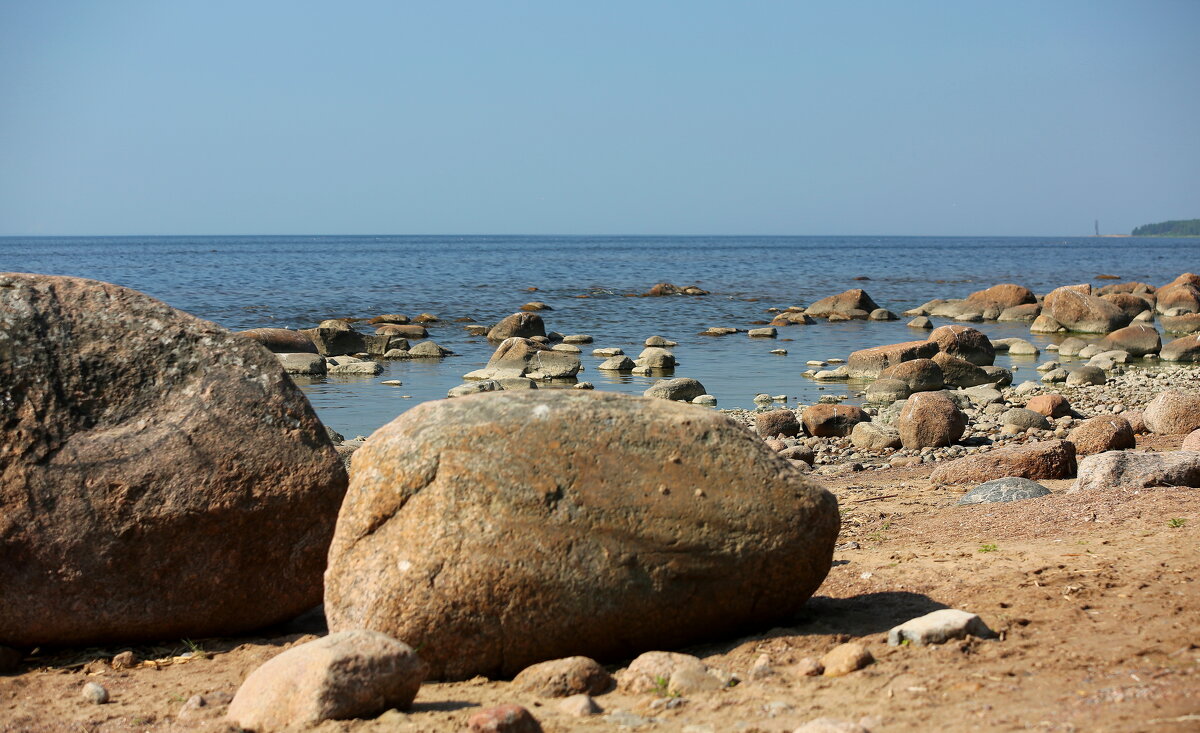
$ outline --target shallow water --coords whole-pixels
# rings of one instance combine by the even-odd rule
[[[591,348],[617,345],[635,357],[646,337],[659,334],[679,342],[675,375],[698,378],[723,407],[752,407],[755,393],[787,394],[791,404],[814,402],[821,394],[851,392],[863,385],[817,384],[801,376],[806,360],[842,357],[859,348],[925,337],[900,322],[844,322],[782,328],[778,339],[749,339],[744,333],[715,338],[697,335],[708,326],[752,327],[750,322],[771,320],[766,308],[805,304],[852,287],[863,287],[878,304],[897,313],[936,297],[958,297],[999,282],[1017,282],[1038,292],[1107,275],[1161,285],[1182,272],[1200,270],[1196,239],[825,237],[276,237],[0,238],[0,271],[38,272],[95,278],[137,289],[233,330],[267,326],[310,327],[327,318],[432,312],[444,320],[429,327],[431,338],[457,353],[441,362],[384,362],[384,373],[375,377],[332,377],[301,385],[325,422],[346,435],[366,435],[418,402],[440,398],[468,372],[485,364],[493,349],[484,339],[468,337],[456,317],[490,324],[531,300],[545,301],[555,310],[541,313],[549,330],[593,335],[594,344],[582,345],[585,370],[580,376],[602,390],[640,393],[656,378],[610,375],[596,370]],[[713,294],[702,297],[629,298],[660,281],[700,285]],[[1044,346],[1052,339],[1031,336],[1023,324],[972,324],[993,337],[1019,336]],[[1036,358],[1015,361],[1004,355],[996,363],[1018,368],[1017,379],[1033,374]],[[401,388],[381,385],[387,379],[401,379]],[[787,357],[769,354],[775,348],[788,349]]]

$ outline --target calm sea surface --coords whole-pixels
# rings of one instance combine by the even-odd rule
[[[857,391],[862,385],[819,385],[801,376],[806,360],[842,357],[859,348],[923,337],[900,322],[847,322],[780,329],[780,339],[748,339],[744,333],[718,338],[697,335],[708,326],[752,327],[750,322],[771,319],[766,308],[803,305],[853,287],[863,287],[878,304],[897,313],[936,297],[958,297],[999,282],[1016,282],[1040,293],[1061,285],[1092,281],[1103,273],[1160,285],[1187,271],[1200,271],[1200,241],[1191,239],[1050,238],[502,236],[275,236],[267,237],[80,237],[0,238],[0,270],[90,277],[130,287],[233,330],[261,327],[310,327],[327,318],[432,312],[445,322],[430,326],[431,338],[457,354],[439,363],[384,362],[385,373],[371,378],[331,378],[301,385],[325,423],[348,435],[368,434],[417,402],[440,398],[468,372],[484,365],[494,349],[482,338],[470,338],[454,319],[467,317],[488,325],[532,300],[546,301],[554,310],[542,313],[549,331],[592,334],[595,343],[583,346],[584,379],[599,389],[639,394],[655,379],[599,373],[590,348],[616,345],[635,357],[646,337],[659,334],[679,342],[675,375],[698,378],[723,408],[752,407],[755,393],[787,394],[791,404],[814,402],[821,394]],[[662,281],[683,285],[698,284],[713,294],[705,297],[631,298]],[[1022,336],[1044,346],[1050,339],[1032,336],[1021,324],[973,324],[993,337]],[[1035,359],[1011,360],[1005,355],[997,362],[1031,375]],[[402,387],[380,385],[386,379],[401,379]],[[787,348],[787,357],[768,353],[776,348]]]

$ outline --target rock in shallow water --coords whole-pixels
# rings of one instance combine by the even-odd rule
[[[604,393],[556,390],[554,394],[501,392],[419,405],[375,433],[355,457],[356,474],[342,509],[326,575],[326,610],[331,629],[373,628],[418,646],[436,678],[463,678],[478,674],[513,674],[536,661],[583,654],[603,661],[662,646],[676,646],[791,617],[820,583],[829,569],[839,522],[835,499],[727,417],[689,405]]]

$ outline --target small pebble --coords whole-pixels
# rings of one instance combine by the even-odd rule
[[[106,704],[109,700],[109,694],[106,688],[98,683],[94,682],[87,682],[82,689],[82,696],[88,702],[95,704]]]

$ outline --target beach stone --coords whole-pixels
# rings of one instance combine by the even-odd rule
[[[738,328],[728,327],[709,327],[699,335],[714,336],[719,336],[730,335],[737,332]]]
[[[1180,449],[1182,451],[1200,451],[1200,429],[1196,429],[1187,435],[1182,442]]]
[[[854,642],[849,642],[838,645],[824,655],[820,661],[824,669],[824,676],[829,677],[844,676],[867,666],[875,661],[870,652],[861,644]]]
[[[1152,433],[1174,435],[1190,433],[1200,427],[1200,394],[1187,393],[1176,390],[1168,390],[1158,394],[1144,407],[1143,416],[1145,425]]]
[[[1190,283],[1181,282],[1163,287],[1156,292],[1155,310],[1160,314],[1178,315],[1182,313],[1200,313],[1200,288]]]
[[[1144,414],[1142,410],[1128,409],[1121,412],[1121,416],[1129,423],[1135,435],[1141,435],[1150,432],[1146,426],[1144,420]]]
[[[644,397],[650,397],[689,402],[695,398],[707,393],[703,385],[697,380],[684,377],[661,380],[652,385],[644,391]]]
[[[499,385],[500,389],[507,390],[529,390],[538,389],[538,383],[527,377],[501,377],[494,381]],[[576,387],[579,385],[572,385]]]
[[[378,326],[375,330],[375,335],[380,336],[392,336],[402,338],[427,338],[428,332],[424,326],[417,324],[385,324]],[[359,349],[360,352],[366,349]]]
[[[553,351],[544,345],[529,339],[514,337],[501,342],[484,369],[472,371],[463,377],[470,380],[492,380],[511,377],[527,377],[531,379],[573,378],[579,371],[581,363],[578,355]]]
[[[1110,293],[1099,295],[1102,299],[1115,305],[1123,311],[1128,316],[1132,318],[1137,316],[1145,312],[1152,312],[1154,308],[1152,303],[1145,298],[1129,293]]]
[[[1083,365],[1072,371],[1068,375],[1065,380],[1066,384],[1070,386],[1087,385],[1102,385],[1106,383],[1107,377],[1103,369],[1095,366],[1087,365]]]
[[[413,318],[413,322],[418,324],[439,322],[441,320],[434,314],[423,312]]]
[[[559,703],[558,708],[560,712],[573,717],[586,717],[602,713],[603,709],[598,705],[590,695],[584,694],[577,694],[565,698]]]
[[[1158,353],[1161,347],[1161,339],[1156,329],[1152,326],[1144,324],[1135,324],[1117,330],[1107,335],[1101,342],[1102,346],[1107,349],[1126,351],[1130,356],[1138,357],[1153,353]]]
[[[1148,283],[1132,281],[1113,283],[1099,288],[1096,292],[1101,296],[1112,293],[1145,293],[1150,294],[1155,292],[1156,288]]]
[[[307,335],[299,331],[280,328],[257,328],[243,331],[233,332],[237,335],[260,343],[270,351],[274,353],[303,353],[314,354],[318,353],[317,347]]]
[[[1031,333],[1042,334],[1046,334],[1062,332],[1068,330],[1063,325],[1046,313],[1040,313],[1032,322],[1030,328]]]
[[[855,722],[829,717],[820,717],[808,721],[794,729],[791,733],[872,733],[869,729]]]
[[[997,389],[990,385],[976,385],[978,386],[960,390],[961,394],[966,396],[972,406],[984,406],[992,404],[999,404],[1005,402],[1002,393]]]
[[[911,341],[896,344],[867,348],[850,353],[846,364],[850,376],[859,377],[875,377],[891,366],[914,359],[930,358],[938,352],[938,343],[927,341]]]
[[[1004,426],[1012,426],[1022,430],[1031,429],[1045,430],[1051,427],[1045,415],[1036,411],[1023,408],[1012,408],[1003,413],[1000,419],[1000,424]]]
[[[1035,345],[1025,339],[1015,338],[1003,338],[991,340],[992,346],[996,352],[1007,352],[1011,355],[1037,355],[1041,352]]]
[[[1097,416],[1077,424],[1070,432],[1067,439],[1075,445],[1077,456],[1085,456],[1107,451],[1132,449],[1136,447],[1136,439],[1130,424],[1122,416]]]
[[[903,444],[898,430],[890,426],[876,424],[872,422],[860,422],[855,425],[850,436],[852,445],[862,450],[877,451],[899,448]]]
[[[815,461],[815,456],[814,451],[810,447],[803,445],[798,445],[789,447],[785,447],[778,450],[779,456],[790,461],[802,461],[811,467]],[[868,423],[859,423],[862,424],[870,424]]]
[[[1041,313],[1041,305],[1037,303],[1014,306],[1003,309],[996,319],[1000,322],[1034,322]]]
[[[319,353],[326,356],[353,354],[367,351],[363,335],[354,330],[348,323],[340,320],[325,320],[318,327],[311,329],[304,329],[299,332],[307,337],[314,345]]]
[[[1089,343],[1080,337],[1072,336],[1060,342],[1057,350],[1060,356],[1066,357],[1079,356],[1083,350],[1089,346]]]
[[[677,342],[669,340],[661,336],[656,335],[646,339],[644,343],[644,347],[650,347],[669,348],[677,346]]]
[[[701,289],[697,286],[678,286],[668,283],[657,283],[644,295],[654,297],[658,297],[674,295],[708,295],[709,293]]]
[[[914,318],[905,325],[911,328],[929,330],[933,328],[932,321],[926,316],[922,315]]]
[[[773,327],[767,327],[765,328],[749,329],[748,336],[751,338],[777,338],[777,330]]]
[[[597,366],[597,369],[605,371],[631,371],[636,365],[634,361],[628,357],[623,355],[616,355],[609,358]]]
[[[1037,395],[1027,402],[1026,408],[1051,418],[1057,418],[1070,415],[1072,411],[1069,401],[1059,393]]]
[[[508,704],[486,709],[472,715],[468,721],[468,732],[473,733],[542,733],[543,729],[535,717],[525,708],[516,704]]]
[[[1001,448],[944,463],[934,470],[930,476],[930,481],[935,484],[953,484],[986,482],[997,478],[1016,477],[1032,479],[1061,479],[1073,477],[1076,467],[1075,448],[1072,443],[1061,440],[1050,440],[1012,447]]]
[[[1126,450],[1104,452],[1085,457],[1080,463],[1078,478],[1067,493],[1097,489],[1125,489],[1164,486],[1200,487],[1200,452],[1189,451],[1151,452]]]
[[[945,386],[943,373],[940,366],[931,359],[918,358],[896,364],[881,371],[879,375],[880,379],[893,379],[903,381],[912,392],[939,390]]]
[[[517,689],[545,697],[566,697],[579,694],[599,695],[607,692],[614,686],[614,679],[598,662],[587,657],[576,656],[539,663],[526,668],[515,676],[512,683]]]
[[[801,424],[792,410],[784,408],[755,414],[755,420],[756,430],[761,437],[774,437],[781,434],[790,437],[798,436],[803,429]]]
[[[622,349],[614,347],[608,347],[606,348],[596,348],[591,351],[592,356],[607,358],[624,355],[624,353]]]
[[[1003,503],[1041,497],[1051,493],[1047,488],[1029,479],[1017,477],[1005,477],[984,482],[972,489],[958,501],[956,505],[966,505],[986,503]]]
[[[945,392],[920,392],[909,397],[899,415],[896,425],[904,448],[912,449],[916,448],[949,446],[958,440],[964,432],[967,422],[966,416]]]
[[[804,311],[807,315],[826,318],[836,314],[852,317],[866,318],[870,312],[878,309],[879,307],[863,289],[851,289],[839,294],[823,298],[812,304]]]
[[[85,279],[26,274],[0,274],[0,424],[0,558],[0,644],[18,647],[98,644],[234,634],[294,617],[319,602],[324,557],[347,478],[323,426],[275,356],[258,344],[127,288]]]
[[[801,420],[805,429],[809,435],[817,437],[849,436],[855,425],[861,422],[869,422],[872,418],[858,406],[831,404],[825,403],[815,405],[805,408],[801,414]]]
[[[889,378],[881,378],[869,384],[865,392],[868,402],[884,402],[889,403],[907,398],[911,393],[909,386],[902,380]]]
[[[558,343],[552,346],[550,350],[566,353],[578,354],[582,353],[582,349],[575,345],[563,342],[565,343]]]
[[[889,310],[882,308],[878,308],[869,312],[868,319],[874,321],[893,321],[898,320],[898,316]]]
[[[1195,333],[1176,339],[1163,346],[1160,352],[1160,358],[1165,361],[1174,362],[1195,362],[1200,361],[1200,333]]]
[[[338,632],[291,648],[272,658],[252,672],[241,685],[228,708],[227,719],[242,728],[263,732],[289,730],[298,725],[315,725],[324,721],[373,716],[392,708],[409,709],[424,679],[425,667],[411,647],[382,633],[358,629]]]
[[[1002,388],[1012,384],[1013,378],[1013,372],[1008,369],[993,365],[980,367],[987,376],[990,384],[998,388]]]
[[[1099,297],[1083,292],[1076,285],[1059,288],[1046,295],[1043,301],[1043,314],[1048,315],[1070,331],[1088,333],[1110,333],[1129,324],[1132,318],[1114,304]]]
[[[714,406],[718,403],[717,397],[707,394],[697,396],[691,400],[692,404],[704,406]]]
[[[570,334],[563,337],[563,342],[567,344],[588,344],[593,343],[593,336],[586,334]]]
[[[646,347],[638,356],[636,362],[638,366],[643,366],[652,369],[673,369],[677,364],[674,354],[664,348],[658,347]]]
[[[389,334],[372,334],[364,336],[365,349],[367,354],[371,356],[383,356],[387,359],[387,354],[393,351],[401,351],[406,353],[410,345],[408,339],[401,336]]]
[[[494,342],[502,342],[511,338],[522,338],[527,339],[534,336],[546,336],[545,326],[542,317],[536,313],[526,312],[518,312],[507,316],[489,330],[487,334],[487,340]]]
[[[632,661],[628,667],[618,672],[616,678],[618,689],[628,694],[640,694],[650,692],[665,692],[663,681],[668,684],[677,674],[680,679],[693,679],[709,675],[710,669],[703,661],[694,656],[676,652],[650,651],[642,654]]]
[[[89,681],[82,686],[81,694],[84,700],[90,703],[100,705],[109,702],[110,698],[108,690],[102,685],[94,681]]]
[[[827,574],[839,525],[836,501],[747,431],[723,415],[688,405],[603,392],[555,390],[501,393],[419,404],[374,433],[355,456],[355,475],[340,512],[326,576],[326,613],[331,629],[372,628],[417,645],[436,679],[462,679],[478,674],[509,675],[542,660],[581,655],[602,661],[624,658],[656,646],[680,647],[739,629],[790,619]],[[527,446],[540,444],[553,435],[555,450],[528,455]]]
[[[1028,289],[1019,285],[1007,283],[992,286],[986,289],[971,293],[966,300],[973,303],[998,306],[1002,309],[1017,306],[1037,303],[1036,296]]]
[[[490,329],[485,326],[477,324],[471,324],[463,327],[466,332],[472,336],[485,336]]]
[[[370,318],[367,322],[369,325],[390,324],[397,324],[402,325],[407,324],[411,321],[406,315],[400,314],[384,314]]]
[[[1070,373],[1065,369],[1056,367],[1049,370],[1043,375],[1041,381],[1048,383],[1061,383],[1066,381]]]
[[[528,312],[532,312],[554,310],[545,303],[540,301],[532,301],[521,306],[519,310]]]
[[[448,398],[461,397],[466,395],[486,392],[501,391],[503,388],[497,380],[484,380],[468,382],[449,389],[447,395]]]
[[[417,343],[411,346],[408,350],[409,358],[441,358],[454,353],[430,340]]]
[[[948,608],[938,610],[908,621],[889,630],[887,642],[889,646],[898,646],[907,641],[916,646],[935,644],[941,644],[954,639],[963,639],[969,636],[988,639],[998,636],[982,620],[978,615],[957,609]]]
[[[1186,334],[1200,332],[1200,314],[1193,313],[1176,316],[1164,316],[1159,320],[1165,332],[1175,334]]]
[[[802,311],[784,311],[775,316],[770,323],[771,326],[782,327],[796,325],[810,325],[816,322]]]
[[[310,375],[318,376],[326,374],[327,368],[325,358],[319,354],[311,353],[277,353],[277,357],[284,371],[289,374]]]
[[[994,364],[995,350],[987,336],[973,328],[957,325],[947,325],[934,329],[930,334],[928,340],[937,344],[940,352],[962,359],[978,366]]]
[[[993,383],[990,375],[980,367],[966,360],[954,356],[945,352],[939,352],[932,357],[932,361],[942,370],[944,385],[963,388]]]
[[[1078,350],[1077,355],[1082,358],[1089,358],[1103,352],[1105,348],[1098,344],[1093,344],[1091,343]]]
[[[328,376],[339,376],[360,375],[371,376],[379,374],[383,371],[382,367],[378,363],[371,361],[354,361],[356,362],[328,365],[326,372]]]

